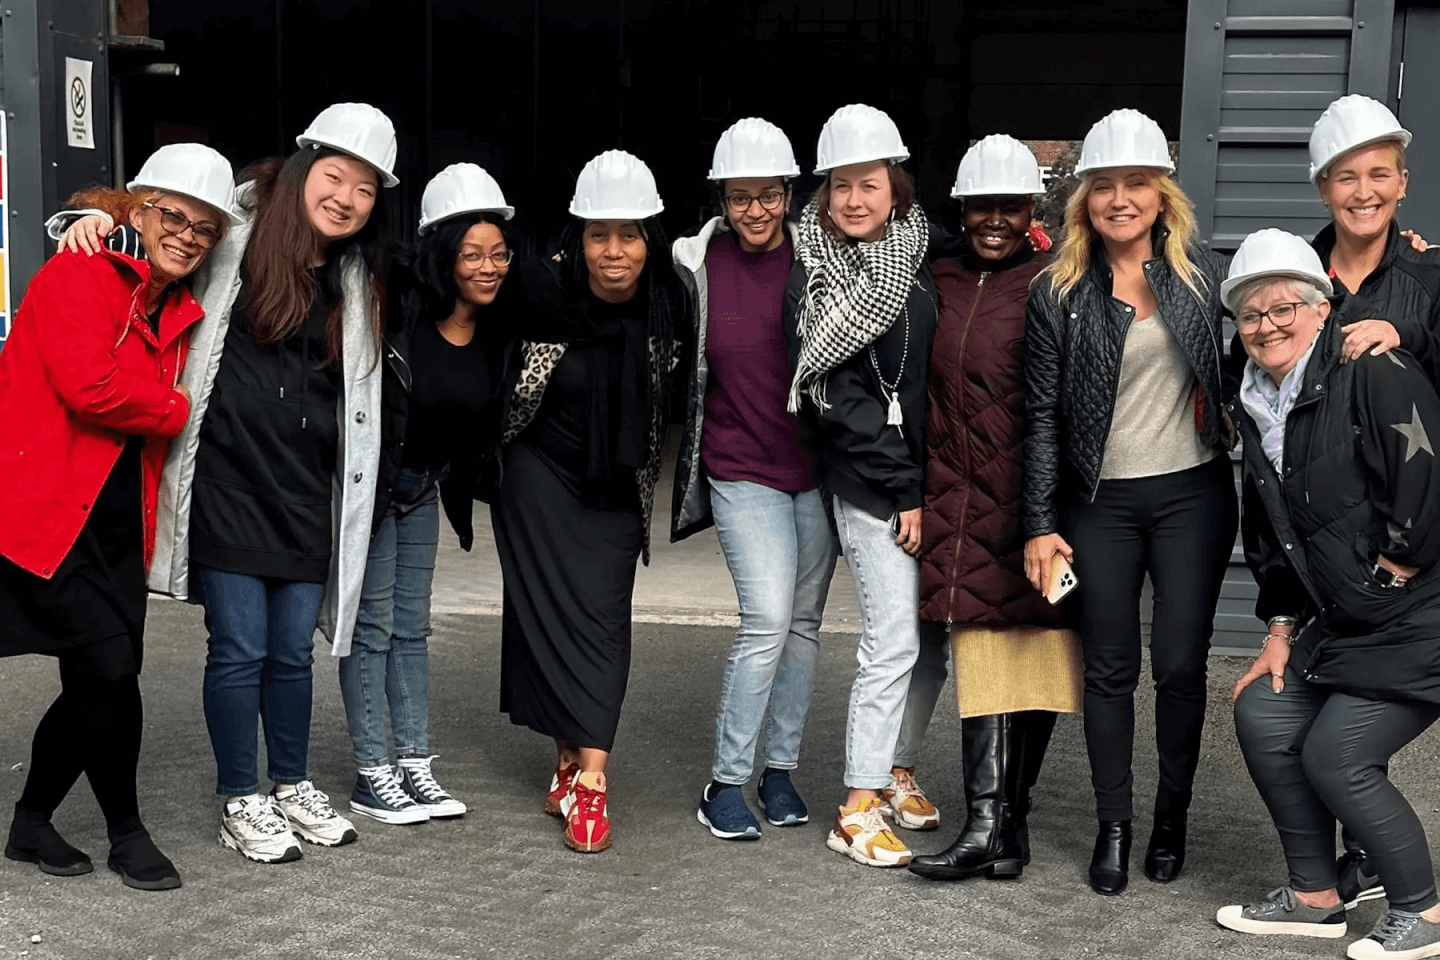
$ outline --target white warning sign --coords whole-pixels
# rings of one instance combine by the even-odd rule
[[[62,120],[65,126],[68,146],[76,148],[95,149],[92,73],[93,61],[66,57],[65,88],[61,98],[63,115]]]

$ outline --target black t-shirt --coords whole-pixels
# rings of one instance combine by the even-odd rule
[[[468,344],[457,346],[446,340],[434,323],[423,320],[416,325],[411,346],[410,365],[413,378],[401,467],[437,472],[451,462],[457,452],[456,444],[470,442],[493,400],[496,390],[496,375],[492,367],[494,350],[487,352],[478,329]]]
[[[200,433],[193,490],[190,559],[195,564],[233,573],[296,582],[326,582],[332,553],[332,486],[338,447],[337,406],[341,390],[341,368],[327,360],[326,327],[335,295],[323,279],[328,272],[321,267],[319,291],[301,328],[279,343],[261,344],[252,333],[249,272],[241,270],[242,285],[232,311],[224,347]]]

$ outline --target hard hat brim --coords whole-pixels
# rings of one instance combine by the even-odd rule
[[[399,184],[399,178],[392,173],[378,166],[371,160],[343,147],[327,141],[301,135],[296,138],[297,147],[303,148],[315,148],[324,147],[346,155],[369,166],[376,171],[380,178],[382,187],[391,188]]]
[[[1325,174],[1334,163],[1342,157],[1350,153],[1389,141],[1398,141],[1403,149],[1407,149],[1411,144],[1413,136],[1409,131],[1402,128],[1347,147],[1327,158],[1323,165],[1313,170],[1310,175],[1311,182],[1316,183],[1321,176]]]
[[[506,221],[513,219],[515,207],[511,206],[496,207],[487,206],[469,208],[448,213],[433,220],[422,220],[417,229],[418,233],[422,235],[434,229],[439,225],[449,220],[470,214],[483,213],[490,213],[499,214]]]
[[[747,178],[767,178],[776,177],[786,181],[793,179],[801,175],[801,171],[798,164],[786,171],[777,171],[772,168],[746,168],[736,171],[719,174],[712,168],[706,178],[713,182],[720,182],[725,180]]]
[[[824,175],[839,167],[863,163],[881,162],[900,163],[909,159],[910,155],[908,150],[901,154],[886,156],[863,155],[841,158],[824,167],[817,167],[814,171],[814,175]]]
[[[160,191],[167,194],[176,194],[213,209],[228,219],[228,224],[232,226],[244,223],[246,219],[232,209],[222,208],[210,201],[195,196],[187,192],[167,187],[143,183],[139,181],[132,181],[126,185],[127,192],[134,192],[138,189],[148,189]]]
[[[1281,270],[1257,271],[1226,279],[1221,285],[1220,294],[1222,302],[1233,315],[1237,312],[1239,304],[1232,303],[1233,294],[1241,287],[1250,282],[1262,278],[1278,280],[1300,280],[1313,283],[1325,291],[1327,297],[1334,295],[1334,287],[1327,276],[1317,275],[1298,270]]]
[[[1129,162],[1107,162],[1103,164],[1077,165],[1073,175],[1080,176],[1099,170],[1135,167],[1157,170],[1169,175],[1175,175],[1176,167],[1173,161],[1158,163],[1153,160],[1144,160],[1136,159]]]
[[[1036,197],[1045,195],[1047,191],[1042,188],[1023,188],[1012,186],[998,189],[983,189],[961,190],[953,188],[949,195],[952,199],[962,199],[970,197],[993,196],[1015,196]]]
[[[598,210],[579,211],[573,203],[569,208],[569,213],[577,218],[588,221],[620,220],[625,221],[641,221],[657,215],[665,210],[662,201],[654,209],[631,208],[614,208]]]

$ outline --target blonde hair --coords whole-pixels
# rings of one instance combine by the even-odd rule
[[[1087,202],[1099,170],[1089,172],[1067,202],[1061,243],[1053,261],[1035,279],[1047,276],[1052,294],[1057,302],[1064,302],[1089,269],[1092,249],[1098,235],[1090,221]],[[1193,204],[1172,177],[1159,170],[1146,170],[1161,195],[1162,205],[1156,220],[1168,231],[1161,254],[1167,263],[1196,298],[1203,301],[1209,286],[1208,278],[1190,257],[1189,247],[1197,232],[1197,223]]]

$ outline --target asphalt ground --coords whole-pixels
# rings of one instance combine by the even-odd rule
[[[183,889],[155,894],[130,890],[105,868],[104,822],[83,779],[54,818],[62,833],[97,860],[97,872],[78,878],[49,878],[32,866],[0,859],[0,958],[452,958],[819,958],[861,956],[920,958],[1341,958],[1345,942],[1248,937],[1216,928],[1212,915],[1224,903],[1258,898],[1286,880],[1277,838],[1240,761],[1228,712],[1228,691],[1241,662],[1211,659],[1211,714],[1191,824],[1191,856],[1182,878],[1167,887],[1150,883],[1139,870],[1155,776],[1154,748],[1143,733],[1137,746],[1137,849],[1131,888],[1118,898],[1091,894],[1084,873],[1093,836],[1092,803],[1079,717],[1061,718],[1039,788],[1032,823],[1034,862],[1017,881],[926,882],[904,871],[865,868],[825,849],[822,839],[841,788],[846,697],[853,672],[854,635],[826,634],[797,787],[810,803],[812,823],[784,830],[767,826],[760,842],[718,842],[695,819],[695,802],[708,776],[715,704],[732,628],[637,623],[630,691],[610,771],[614,848],[598,855],[576,855],[562,846],[559,823],[540,811],[554,757],[548,742],[498,713],[499,621],[491,615],[440,614],[432,642],[432,747],[440,780],[472,808],[462,820],[392,827],[360,820],[360,841],[337,850],[308,847],[298,863],[253,865],[217,844],[219,806],[200,696],[205,637],[198,607],[152,600],[145,675],[146,733],[140,776],[142,807],[154,836],[183,872]],[[59,686],[52,660],[27,657],[0,661],[0,803],[6,815],[23,786],[32,731]],[[933,852],[950,842],[963,808],[953,687],[946,687],[924,754],[920,777],[943,814],[939,832],[902,834],[917,852]],[[310,753],[313,778],[343,809],[353,775],[334,664],[320,651]],[[1396,758],[1393,775],[1429,825],[1440,821],[1436,731],[1432,730]],[[1351,914],[1353,938],[1366,934],[1383,907],[1371,902]],[[1151,695],[1143,689],[1137,704],[1139,730],[1152,727]]]

